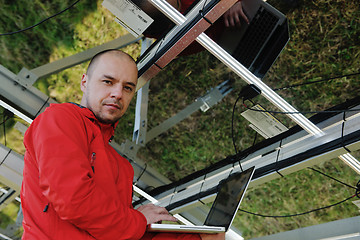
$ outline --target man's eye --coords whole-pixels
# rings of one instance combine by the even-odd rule
[[[129,86],[125,86],[124,88],[128,91],[132,92],[133,90],[133,88]]]
[[[109,80],[104,80],[102,81],[106,84],[110,84],[113,83]]]

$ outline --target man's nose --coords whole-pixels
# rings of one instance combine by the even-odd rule
[[[123,88],[118,86],[113,88],[112,87],[111,96],[112,98],[121,99],[123,90]]]

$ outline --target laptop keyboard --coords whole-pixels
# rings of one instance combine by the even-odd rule
[[[279,19],[270,12],[264,8],[260,7],[257,12],[255,16],[250,23],[242,39],[239,43],[232,55],[235,58],[246,67],[249,68],[257,56],[260,50],[264,45],[266,41],[276,25]]]

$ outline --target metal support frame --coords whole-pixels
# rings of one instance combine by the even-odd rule
[[[244,169],[255,166],[257,170],[250,185],[250,187],[266,182],[275,178],[279,177],[278,171],[283,175],[286,175],[304,168],[332,158],[335,158],[346,152],[342,145],[333,145],[335,141],[341,140],[349,150],[356,150],[360,148],[360,113],[352,112],[348,114],[345,123],[342,112],[318,124],[324,133],[322,136],[309,135],[303,130],[296,133],[249,154],[248,156],[241,160],[241,164]],[[221,180],[228,177],[230,173],[241,171],[239,164],[230,163],[222,167],[218,168],[192,179],[188,181],[182,179],[180,183],[161,191],[157,194],[153,191],[153,196],[159,199],[160,206],[167,206],[173,209],[173,213],[180,212],[206,202],[212,201],[215,196],[216,191],[213,191]],[[313,151],[315,154],[310,157],[303,159],[298,155]],[[275,166],[276,169],[264,169],[268,166]],[[326,149],[320,153],[317,149],[322,147]],[[329,144],[335,147],[325,148]],[[345,128],[342,127],[344,122]]]
[[[145,146],[145,140],[147,125],[147,118],[148,100],[149,86],[150,82],[147,82],[142,88],[138,90],[137,94],[134,125],[133,140],[138,146]],[[151,46],[152,42],[153,41],[149,39],[145,39],[142,41],[141,48],[141,54],[145,54],[143,53]]]
[[[247,83],[256,85],[261,91],[263,96],[284,112],[299,112],[277,94],[235,59],[227,52],[211,39],[204,33],[201,33],[196,39],[200,44],[215,56],[238,75]],[[187,21],[193,14],[197,14],[207,2],[204,0],[199,2],[187,16],[185,17],[164,0],[151,0],[152,4],[156,7],[176,24],[180,26],[182,25],[186,25]],[[321,130],[304,116],[301,114],[290,114],[289,117],[303,128],[310,134],[318,135],[322,134]],[[153,65],[149,70],[150,74],[144,74],[144,78],[139,77],[143,84],[147,81],[148,76],[152,76],[157,71],[153,69],[157,66]],[[168,59],[163,60],[159,58],[156,65],[163,67],[169,62]],[[146,57],[149,59],[154,56],[149,55]],[[137,86],[141,88],[141,85]]]
[[[188,46],[204,31],[209,27],[211,22],[214,22],[234,4],[237,0],[220,0],[214,7],[214,1],[201,1],[189,12],[187,21],[183,20],[182,24],[175,23],[180,26],[174,27],[165,37],[156,43],[152,49],[138,62],[139,76],[137,87],[139,90],[144,84],[158,73],[182,51]],[[169,10],[166,15],[170,13],[170,9],[184,18],[184,17],[169,4],[165,1],[161,2],[165,8]],[[201,12],[201,18],[199,12]]]
[[[23,159],[20,154],[19,154],[4,146],[0,143],[0,160],[1,158],[0,166],[0,182],[4,184],[10,188],[1,194],[0,201],[0,211],[4,208],[10,203],[17,198],[20,192],[21,184],[23,176],[22,175],[23,165],[24,167]]]
[[[145,69],[139,80],[138,89],[154,76],[195,39],[227,66],[247,82],[254,84],[259,87],[266,98],[284,112],[297,112],[294,108],[275,93],[244,67],[204,34],[202,32],[210,25],[202,18],[186,32],[183,27],[190,23],[207,2],[203,0],[189,12],[186,18],[170,6],[163,0],[151,0],[151,2],[179,26],[174,28],[164,40],[159,42],[154,51],[147,54],[138,64],[139,69]],[[33,119],[47,107],[53,100],[30,85],[37,79],[85,61],[102,47],[96,47],[84,54],[80,54],[39,67],[29,71],[24,69],[17,75],[11,72],[0,65],[0,79],[2,83],[0,87],[0,104],[14,112],[18,111],[28,118]],[[343,117],[338,115],[321,123],[317,126],[300,114],[290,115],[290,117],[304,129],[282,140],[282,144],[274,143],[249,155],[240,162],[245,169],[256,164],[258,170],[273,164],[275,159],[282,163],[295,156],[321,145],[327,144],[340,138],[340,126]],[[219,181],[228,176],[230,172],[239,171],[239,166],[227,165],[212,171],[204,177],[187,182],[157,195],[160,205],[174,204],[182,199],[197,195],[198,193],[214,187]],[[20,189],[22,177],[22,170],[23,166],[22,157],[3,146],[0,146],[0,156],[4,157],[3,162],[0,166],[0,180],[15,190]],[[321,155],[306,159],[278,170],[283,174],[288,174],[329,158],[338,156],[346,151],[340,148],[336,148]],[[145,170],[142,177],[144,189],[147,182],[156,182],[155,186],[170,184],[168,180],[136,158],[132,163],[136,173],[140,174]],[[173,209],[173,212],[183,211],[182,215],[196,222],[206,214],[207,210],[204,206],[194,209],[198,202],[189,202]],[[205,15],[208,20],[214,21],[236,2],[235,0],[224,0]],[[351,114],[347,119],[344,137],[359,132],[359,114]],[[157,52],[172,41],[174,36],[182,30],[183,36],[176,40],[170,49],[164,52],[155,63],[149,66],[145,66]],[[250,187],[277,177],[274,171],[257,175]],[[139,125],[140,134],[134,135],[134,140],[147,142],[168,127],[162,127],[161,131],[149,133],[150,138],[144,140],[144,136],[141,132],[141,127],[146,129],[146,125]],[[360,148],[359,137],[355,136],[356,140],[346,147],[352,150]],[[112,143],[113,147],[126,156],[118,144]],[[208,194],[200,200],[209,201],[214,194]],[[233,239],[238,239],[239,235],[235,234]],[[276,151],[280,151],[278,159]],[[192,207],[191,213],[186,211]],[[117,48],[115,45],[108,48]],[[139,118],[141,123],[143,116]]]
[[[39,78],[47,76],[63,70],[79,64],[89,60],[97,53],[109,49],[119,49],[133,43],[141,41],[141,37],[136,38],[129,34],[125,35],[111,41],[79,53],[73,55],[38,67],[29,71],[36,77],[35,81]]]
[[[29,119],[33,119],[41,112],[53,102],[50,98],[40,91],[34,87],[25,88],[19,84],[15,79],[19,77],[7,69],[0,65],[0,105],[8,109],[16,114],[21,113],[20,117],[24,118],[25,120],[29,122]]]
[[[5,184],[12,189],[16,191],[20,191],[21,186],[22,182],[22,170],[24,165],[22,156],[1,144],[0,145],[0,157],[1,161],[0,166],[0,182],[1,182]]]
[[[223,98],[233,90],[229,84],[229,80],[228,79],[214,88],[210,89],[203,97],[197,98],[194,102],[178,113],[174,116],[166,120],[157,126],[148,131],[146,135],[146,143],[150,141],[161,134],[169,129],[189,116],[194,112],[200,109],[205,112],[211,107],[218,103]]]

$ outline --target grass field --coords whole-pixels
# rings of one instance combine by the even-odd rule
[[[231,137],[231,115],[234,102],[241,88],[247,84],[209,53],[203,52],[189,57],[178,57],[151,81],[150,88],[148,118],[148,128],[150,129],[180,111],[211,88],[228,79],[234,79],[233,91],[223,101],[204,113],[199,111],[146,145],[138,155],[170,179],[177,180],[193,172],[201,169],[234,153]],[[359,72],[360,52],[360,8],[357,0],[324,0],[302,1],[300,6],[295,9],[288,8],[276,0],[267,1],[286,14],[289,20],[291,39],[263,81],[273,88],[277,88],[331,77]],[[82,51],[114,39],[127,32],[113,21],[113,16],[101,6],[101,1],[90,1],[82,0],[73,8],[59,16],[29,31],[9,36],[0,36],[0,64],[17,73],[23,67],[30,69]],[[240,208],[265,215],[281,215],[298,213],[332,204],[353,195],[353,191],[309,169],[305,169],[272,181],[249,190]],[[234,224],[241,229],[246,239],[359,215],[359,210],[350,200],[339,206],[298,217],[286,218],[266,218],[253,216],[240,211]],[[319,84],[314,84],[278,91],[280,95],[297,109],[303,111],[320,111],[357,96],[360,84],[359,76],[341,78]],[[19,0],[15,2],[0,0],[0,33],[21,29],[41,20],[63,9],[73,1],[31,1]],[[80,101],[81,93],[79,86],[80,78],[86,67],[85,63],[37,81],[35,86],[59,102]],[[360,177],[338,159],[330,159],[314,167],[350,185],[355,185]],[[236,143],[241,151],[253,145],[255,133],[240,115],[245,109],[239,104],[235,115]],[[120,143],[132,137],[135,100],[117,128],[115,140]],[[16,122],[9,119],[6,123],[7,131],[7,146],[23,154],[22,135],[10,127]],[[140,51],[139,44],[133,44],[123,49],[137,59]],[[271,110],[276,110],[269,102],[259,95],[254,101]],[[296,125],[288,118],[280,115],[276,116],[288,127]],[[14,219],[13,211],[9,210],[10,214],[1,213]],[[0,141],[4,144],[4,137],[2,132]],[[260,136],[256,142],[264,140]]]

